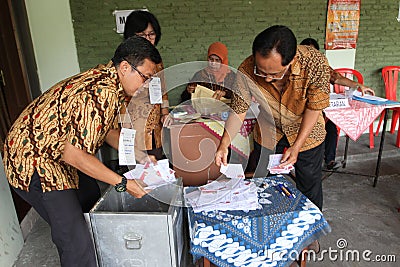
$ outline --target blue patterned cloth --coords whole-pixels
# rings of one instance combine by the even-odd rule
[[[190,250],[195,260],[204,257],[208,259],[217,266],[225,267],[232,266],[244,266],[248,267],[263,266],[288,266],[299,255],[303,249],[321,236],[328,233],[332,230],[318,208],[282,176],[278,175],[265,178],[255,178],[251,180],[258,186],[258,196],[262,209],[247,212],[241,211],[218,211],[194,213],[190,207],[188,213],[190,229],[191,245]],[[280,183],[284,184],[296,197],[290,198],[280,192],[275,186]]]

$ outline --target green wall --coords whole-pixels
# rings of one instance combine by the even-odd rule
[[[158,47],[163,58],[165,67],[184,62],[200,60],[204,60],[209,43],[220,41],[226,44],[229,51],[230,65],[236,68],[251,52],[251,45],[254,38],[260,31],[274,24],[288,25],[295,33],[299,42],[306,37],[312,37],[318,40],[323,48],[325,33],[327,1],[305,0],[269,0],[265,1],[257,0],[244,1],[234,0],[195,1],[163,0],[142,1],[70,0],[73,23],[80,67],[84,70],[111,58],[115,48],[123,38],[114,31],[115,25],[115,19],[111,12],[115,10],[146,8],[157,16],[160,22],[163,35]],[[400,23],[396,20],[399,5],[398,1],[378,0],[363,0],[361,4],[360,24],[355,66],[364,76],[366,84],[375,89],[378,95],[383,95],[383,87],[380,71],[384,65],[400,65]],[[170,98],[173,103],[177,96],[172,94]]]

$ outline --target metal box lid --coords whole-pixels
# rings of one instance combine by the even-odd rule
[[[141,198],[136,198],[126,192],[120,193],[114,190],[113,186],[110,186],[99,200],[94,206],[89,213],[166,213],[170,213],[171,207],[182,205],[182,180],[179,178],[175,184],[168,184],[155,189],[150,192]]]

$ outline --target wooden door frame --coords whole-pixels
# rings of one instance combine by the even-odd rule
[[[0,138],[1,152],[3,152],[3,144],[5,134],[22,111],[34,98],[41,94],[34,56],[33,48],[27,16],[25,5],[24,1],[1,0],[0,3],[0,69],[3,74],[5,83],[0,86],[0,98],[3,98],[0,102],[0,128]],[[31,207],[11,190],[19,221],[21,222]]]

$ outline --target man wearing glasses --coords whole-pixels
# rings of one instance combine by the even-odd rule
[[[231,106],[237,116],[230,116],[227,122],[224,134],[216,154],[216,165],[227,164],[228,146],[243,122],[252,97],[259,103],[260,112],[254,134],[255,142],[255,151],[259,153],[258,165],[255,173],[255,177],[265,177],[268,173],[267,167],[270,153],[283,154],[280,167],[293,163],[295,168],[297,188],[321,209],[323,201],[321,179],[322,175],[323,143],[326,134],[322,110],[329,106],[329,66],[326,57],[314,49],[304,46],[297,46],[297,41],[292,31],[288,27],[275,25],[265,30],[256,37],[253,43],[253,52],[239,67],[235,94],[233,94]]]
[[[108,65],[94,68],[59,82],[32,102],[16,120],[7,136],[4,147],[4,164],[8,181],[17,194],[30,204],[51,227],[52,239],[58,250],[61,266],[97,266],[93,244],[83,213],[89,211],[100,196],[99,188],[95,179],[113,185],[118,192],[126,191],[138,198],[143,197],[146,193],[137,180],[128,180],[106,167],[95,155],[101,145],[105,142],[117,149],[119,141],[118,114],[127,96],[132,96],[155,73],[156,65],[161,62],[160,54],[148,40],[140,37],[132,37],[120,44],[116,50],[113,59]]]

